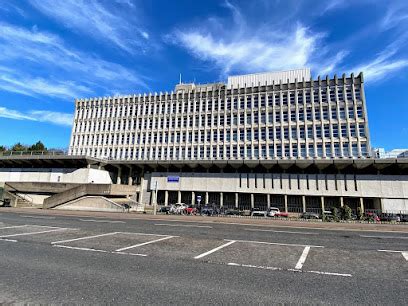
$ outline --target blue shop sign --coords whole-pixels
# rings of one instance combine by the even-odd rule
[[[178,183],[180,179],[180,177],[178,176],[168,176],[167,178],[167,182],[169,182]]]

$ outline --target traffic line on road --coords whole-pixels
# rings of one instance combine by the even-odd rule
[[[70,242],[82,240],[97,238],[107,236],[114,235],[118,233],[116,232],[110,232],[112,233],[107,233],[98,235],[88,236],[77,238],[72,239],[64,240],[59,241],[51,242],[51,244],[58,244]]]
[[[390,250],[376,250],[380,252],[395,253],[399,253],[403,256],[406,261],[408,261],[408,251],[404,251]]]
[[[19,228],[23,227],[27,227],[27,225],[19,225],[17,226],[9,226],[0,228],[0,230],[5,229]]]
[[[193,225],[177,224],[153,224],[156,226],[161,226],[178,227],[184,227],[201,228],[213,228],[212,226],[200,225]]]
[[[319,235],[318,233],[308,232],[290,231],[271,230],[256,229],[243,229],[246,231],[262,232],[266,232],[283,233],[293,234],[310,235]]]
[[[394,236],[377,236],[363,235],[359,235],[360,237],[367,238],[371,238],[388,239],[408,239],[408,237]]]
[[[406,260],[407,262],[408,260],[408,252],[403,252],[401,253],[402,255]]]
[[[290,246],[299,247],[305,247],[320,248],[324,248],[324,246],[309,245],[297,244],[276,243],[272,242],[254,241],[246,240],[233,240],[233,241],[237,242],[248,243],[262,244],[271,245]],[[232,240],[224,239],[227,241],[232,241]]]
[[[310,246],[306,246],[303,251],[300,258],[299,259],[295,267],[295,269],[300,270],[302,269],[303,265],[305,262],[310,250]]]
[[[79,219],[79,221],[88,222],[105,223],[126,223],[125,221],[121,221],[109,220],[102,220],[86,219]]]
[[[199,259],[211,254],[224,248],[236,242],[235,240],[228,240],[230,241],[226,243],[213,249],[199,255],[194,257],[194,259]]]
[[[147,257],[147,255],[145,254],[135,253],[123,252],[119,252],[115,251],[111,253],[115,254],[119,254],[126,255],[136,256]]]
[[[176,237],[174,236],[169,236],[165,237],[150,241],[126,247],[115,250],[115,252],[120,252],[131,249],[142,246],[154,243],[165,240],[170,239]]]
[[[20,217],[25,218],[43,219],[54,219],[57,217],[43,216],[39,216],[23,215],[19,215]]]
[[[0,241],[13,242],[19,242],[17,240],[11,239],[6,239],[0,238]]]
[[[311,271],[296,269],[286,269],[277,267],[265,266],[261,266],[246,264],[240,264],[231,262],[226,264],[229,266],[251,268],[267,270],[278,271],[288,271],[293,272],[310,273],[324,275],[336,276],[347,277],[352,277],[352,274],[339,273],[331,272],[315,271]]]
[[[79,247],[75,247],[63,245],[53,245],[53,247],[63,248],[70,249],[86,251],[99,252],[105,253],[109,253],[108,251],[104,250],[95,249],[89,248]]]
[[[0,236],[0,238],[14,237],[21,236],[35,235],[40,234],[49,233],[58,231],[69,230],[76,230],[78,229],[62,228],[57,228],[57,229],[42,231],[35,232],[21,233],[5,235]]]

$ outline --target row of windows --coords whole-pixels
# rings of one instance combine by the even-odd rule
[[[342,88],[338,90],[337,99],[334,89],[327,94],[325,90],[321,90],[319,95],[319,90],[307,91],[298,91],[297,96],[295,92],[285,93],[264,94],[243,96],[218,100],[210,100],[192,101],[182,100],[156,101],[156,103],[142,103],[126,105],[114,105],[106,103],[103,106],[96,103],[77,105],[77,118],[99,117],[126,116],[130,116],[135,115],[134,110],[137,115],[145,115],[171,113],[181,113],[211,111],[236,109],[249,109],[277,105],[275,106],[307,103],[316,102],[314,103],[333,101],[346,101],[361,100],[361,93],[360,88],[355,88],[355,100],[352,94],[351,88],[348,88],[344,96]]]
[[[282,139],[303,139],[307,138],[312,139],[325,137],[328,138],[350,137],[366,137],[365,124],[350,124],[349,128],[345,125],[341,125],[333,124],[330,129],[330,125],[302,126],[283,127],[254,129],[248,128],[238,131],[237,129],[224,131],[223,129],[204,130],[189,132],[177,131],[170,133],[160,133],[152,132],[140,133],[115,134],[100,134],[92,135],[74,136],[73,141],[73,145],[96,145],[109,144],[114,145],[154,143],[171,142],[169,143],[190,142],[197,142],[224,141],[228,142],[233,141],[250,141]]]
[[[125,130],[132,129],[158,129],[167,128],[188,127],[219,126],[229,125],[260,124],[275,123],[291,121],[299,121],[328,120],[364,118],[363,110],[362,106],[357,106],[355,111],[353,106],[346,108],[340,107],[338,113],[336,108],[329,108],[325,107],[321,109],[307,109],[304,113],[302,108],[297,113],[294,109],[290,112],[287,111],[277,112],[260,113],[256,111],[251,113],[240,113],[216,116],[212,115],[208,116],[203,115],[199,116],[182,116],[162,117],[158,118],[152,117],[140,118],[135,120],[101,121],[94,122],[90,121],[85,122],[81,121],[76,124],[74,131],[77,132],[99,131],[123,129]]]
[[[136,150],[132,148],[96,149],[77,149],[73,151],[73,155],[83,155],[85,154],[97,157],[106,157],[118,159],[143,159],[147,160],[168,159],[234,159],[264,159],[269,157],[288,158],[302,158],[315,157],[319,158],[330,157],[355,157],[359,156],[358,143],[350,143],[336,144],[332,147],[330,143],[324,145],[320,144],[316,145],[310,144],[307,146],[303,144],[299,146],[297,144],[287,145],[276,145],[276,150],[274,145],[263,145],[259,147],[247,145],[239,148],[221,147],[213,146],[209,147],[199,146],[194,149],[190,148],[172,148],[174,147],[151,148]],[[360,145],[361,156],[368,156],[367,146],[365,142]]]

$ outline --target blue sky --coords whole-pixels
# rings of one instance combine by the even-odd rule
[[[68,146],[75,98],[90,97],[172,90],[182,72],[184,81],[195,81],[201,83],[226,80],[228,75],[311,67],[313,76],[364,72],[372,146],[390,149],[408,146],[408,1],[350,0],[309,1],[291,0],[228,1],[82,0],[1,0],[0,12],[0,145],[11,145],[18,142],[30,144],[42,139],[48,147],[64,148]]]

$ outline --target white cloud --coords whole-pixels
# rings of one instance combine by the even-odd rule
[[[94,89],[105,86],[113,90],[121,90],[138,85],[146,88],[147,86],[142,77],[132,70],[122,66],[76,50],[69,47],[56,35],[38,30],[29,30],[25,28],[0,23],[0,66],[0,70],[8,69],[7,74],[0,77],[3,89],[7,90],[11,85],[15,92],[20,92],[26,94],[30,92],[35,92],[39,94],[72,98],[72,95],[87,94],[91,92],[89,88],[91,84]],[[41,91],[29,89],[33,87],[42,88]],[[48,75],[41,76],[44,72]],[[19,85],[25,83],[23,87]]]
[[[371,81],[377,81],[381,79],[386,78],[392,74],[392,73],[402,69],[408,66],[408,59],[395,59],[394,56],[396,54],[397,50],[392,47],[389,47],[384,51],[377,55],[377,57],[371,61],[367,63],[357,66],[350,70],[350,72],[354,72],[356,73],[363,72],[365,79]]]
[[[102,42],[112,43],[123,50],[129,53],[139,53],[144,46],[144,42],[140,36],[135,36],[134,33],[139,33],[144,37],[143,33],[147,33],[133,23],[140,18],[135,18],[135,12],[132,11],[132,15],[127,16],[114,11],[112,7],[108,7],[101,3],[95,0],[30,0],[32,5],[44,14],[52,18],[68,27],[92,37]],[[120,1],[128,5],[132,10],[135,6],[133,2],[125,1]]]
[[[399,2],[398,1],[392,2],[388,5],[386,13],[381,21],[380,25],[383,30],[388,30],[395,27],[399,26],[403,24],[408,24],[408,7],[405,0],[402,2],[403,1]]]
[[[175,45],[183,47],[198,59],[213,63],[222,71],[222,76],[237,72],[241,73],[283,70],[310,67],[314,70],[319,71],[330,72],[336,64],[340,63],[347,54],[347,50],[338,50],[335,54],[330,56],[328,48],[322,47],[325,33],[314,32],[309,28],[300,24],[296,24],[289,26],[278,26],[260,21],[257,28],[249,26],[239,9],[228,1],[224,6],[232,12],[232,22],[227,20],[221,21],[213,16],[199,26],[176,30],[165,38]],[[321,59],[323,53],[331,61]]]
[[[4,107],[0,107],[0,117],[11,119],[20,120],[25,120],[50,123],[57,125],[65,126],[70,127],[72,124],[73,118],[72,114],[57,112],[38,110],[32,110],[24,113],[16,110],[9,109]]]

